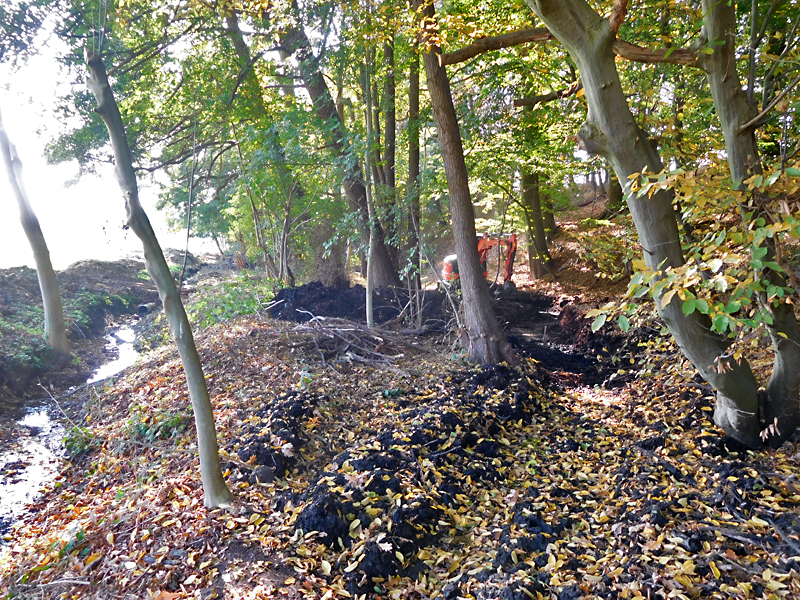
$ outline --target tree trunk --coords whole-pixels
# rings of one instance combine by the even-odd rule
[[[652,173],[660,172],[663,166],[657,151],[645,133],[637,126],[628,106],[616,69],[612,47],[615,36],[608,23],[583,0],[526,0],[530,7],[565,47],[578,67],[589,107],[588,117],[579,130],[581,145],[590,153],[604,155],[613,166],[619,181],[624,183],[629,205],[648,268],[655,270],[681,266],[684,262],[671,194],[665,191],[655,192],[652,197],[635,198],[628,195],[631,175],[641,173],[645,167]],[[687,316],[683,314],[681,303],[675,299],[664,307],[657,297],[657,309],[684,353],[707,381],[717,390],[717,404],[726,407],[736,407],[735,411],[723,410],[718,413],[717,422],[728,434],[751,447],[760,445],[758,414],[758,384],[748,364],[733,360],[725,354],[730,342],[722,337],[710,334],[710,319],[696,311]]]
[[[528,239],[529,265],[532,278],[539,279],[543,277],[549,272],[552,261],[548,250],[542,212],[538,173],[531,173],[526,167],[522,172],[522,202],[525,210],[528,227]]]
[[[440,65],[437,55],[439,49],[432,44],[424,56],[429,94],[438,132],[439,143],[445,170],[450,198],[453,230],[458,258],[464,310],[462,339],[470,361],[478,363],[495,363],[506,361],[510,364],[517,364],[518,360],[500,328],[494,313],[490,293],[483,276],[483,271],[479,258],[473,208],[458,121],[445,68]],[[435,20],[434,4],[426,4],[423,10],[426,18]],[[415,0],[415,8],[420,9],[420,0]],[[431,41],[426,40],[426,47]]]
[[[545,194],[542,201],[543,209],[543,218],[546,235],[548,240],[552,239],[553,235],[559,230],[555,220],[552,199],[550,196]]]
[[[383,180],[385,185],[388,208],[386,222],[388,235],[390,242],[389,248],[395,267],[404,268],[405,264],[400,265],[400,247],[396,187],[396,86],[394,40],[393,38],[384,43],[384,51],[383,60],[385,72],[384,93],[384,137]]]
[[[365,171],[367,175],[366,186],[366,196],[369,220],[369,251],[367,257],[366,290],[365,306],[367,327],[374,327],[373,293],[374,289],[374,254],[376,250],[375,215],[370,176],[371,170],[372,118],[370,71],[372,63],[372,49],[368,47],[366,51],[366,56],[364,72],[365,108],[366,140],[365,163]]]
[[[69,355],[70,350],[67,335],[63,309],[56,275],[51,262],[48,248],[37,217],[26,194],[22,181],[22,164],[6,133],[0,115],[0,151],[12,191],[16,198],[19,208],[21,224],[33,252],[44,311],[44,335],[57,363],[65,361]]]
[[[326,124],[325,131],[328,142],[340,157],[345,158],[351,155],[352,151],[347,143],[343,125],[307,36],[301,26],[292,27],[281,33],[281,41],[282,49],[289,54],[294,55],[307,92],[313,103],[317,116]],[[363,231],[368,234],[370,225],[364,176],[357,160],[346,160],[347,166],[344,176],[343,185],[346,194],[358,208],[358,215]],[[384,239],[384,233],[379,223],[375,223],[376,251],[373,257],[375,282],[376,286],[400,286],[400,280],[392,261]]]
[[[419,55],[417,51],[418,44],[414,44],[410,61],[408,102],[409,106],[408,121],[408,134],[409,138],[408,157],[408,176],[407,189],[409,209],[408,230],[408,254],[415,271],[411,272],[413,277],[411,284],[416,289],[419,283],[421,270],[420,259],[420,252],[421,240],[419,236],[420,224],[420,191],[419,187],[420,165],[419,118],[420,83],[419,74]]]
[[[296,190],[298,195],[302,195],[302,190],[296,183],[296,178],[286,163],[284,148],[275,132],[263,99],[261,87],[252,65],[251,53],[239,26],[238,17],[234,11],[226,16],[226,31],[236,51],[240,69],[244,71],[241,89],[241,94],[248,99],[247,105],[253,112],[252,117],[254,121],[261,124],[261,128],[268,137],[268,142],[274,149],[280,158],[275,165],[279,179],[284,187],[288,189],[287,204],[291,204]],[[256,240],[262,252],[266,272],[268,276],[282,278],[288,273],[283,267],[283,252],[289,248],[285,248],[281,238],[281,270],[277,269],[273,258],[269,252],[263,235],[261,219],[249,184],[246,183],[246,190],[253,214]],[[245,168],[241,148],[234,123],[233,128],[241,169],[244,176]]]
[[[173,278],[151,225],[139,201],[138,186],[132,162],[131,154],[120,113],[110,87],[104,65],[100,57],[86,51],[85,61],[90,71],[87,83],[97,102],[96,111],[103,120],[108,130],[115,159],[116,176],[126,204],[127,224],[142,241],[147,271],[155,283],[163,305],[172,336],[176,344],[186,376],[195,419],[205,507],[228,506],[234,499],[224,480],[221,472],[213,411],[200,360],[194,341],[192,331]]]
[[[624,208],[624,197],[622,188],[616,176],[609,174],[608,181],[608,197],[605,209],[600,218],[603,219],[608,218],[613,216]]]
[[[750,176],[762,172],[754,128],[741,132],[741,125],[750,121],[757,113],[756,107],[749,103],[747,95],[742,88],[735,64],[734,42],[736,33],[736,18],[734,5],[714,0],[703,0],[704,25],[703,33],[714,53],[701,56],[701,64],[707,73],[715,109],[723,130],[732,181],[737,185]],[[776,307],[770,306],[763,294],[760,299],[763,307],[773,315],[774,323],[768,328],[775,351],[773,370],[768,384],[766,397],[761,402],[759,415],[762,428],[776,423],[780,434],[769,440],[774,444],[779,444],[790,437],[800,422],[800,333],[793,304],[781,303]],[[751,205],[740,207],[743,220],[749,225],[763,215],[758,192],[754,192]],[[731,420],[738,406],[718,404],[714,411],[717,422]],[[760,275],[774,285],[785,287],[786,283],[780,274],[766,269]],[[773,261],[776,253],[774,238],[768,238],[763,242],[768,251],[763,261]]]

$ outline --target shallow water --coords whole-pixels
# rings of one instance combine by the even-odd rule
[[[35,504],[43,488],[51,485],[60,469],[64,454],[63,441],[65,430],[60,422],[58,409],[49,398],[0,403],[0,535],[5,534],[30,504]],[[120,372],[135,363],[139,353],[134,349],[135,334],[131,327],[125,326],[106,336],[108,352],[117,352],[117,358],[99,367],[86,382],[96,383]],[[0,536],[0,544],[4,542]]]

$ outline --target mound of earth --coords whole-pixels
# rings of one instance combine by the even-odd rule
[[[344,290],[325,286],[320,282],[312,282],[295,288],[285,288],[276,293],[270,313],[272,318],[288,321],[305,322],[315,317],[333,317],[364,321],[366,308],[366,289],[359,284]],[[400,316],[409,301],[409,296],[406,290],[387,288],[380,288],[373,293],[373,306],[375,321],[381,325]],[[426,290],[423,294],[423,321],[427,328],[443,327],[449,318],[445,315],[446,300],[444,295],[436,291]]]

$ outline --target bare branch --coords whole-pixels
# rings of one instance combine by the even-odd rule
[[[559,99],[565,98],[575,94],[584,87],[576,81],[574,82],[567,88],[541,95],[537,95],[525,98],[514,100],[513,105],[515,107],[520,107],[550,102]]]
[[[760,121],[775,107],[786,94],[800,82],[800,74],[782,91],[775,97],[765,109],[750,121],[740,127],[739,134],[743,133],[751,127],[756,127],[760,125]]]
[[[439,60],[441,66],[456,64],[467,60],[485,52],[519,45],[527,43],[548,41],[554,39],[551,33],[545,28],[532,28],[479,39],[468,46],[452,52],[440,55]]]

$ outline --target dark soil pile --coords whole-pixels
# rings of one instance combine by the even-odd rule
[[[325,286],[319,282],[312,282],[295,288],[285,288],[280,290],[273,300],[274,305],[270,312],[272,318],[288,321],[305,322],[315,317],[335,317],[361,321],[365,321],[366,299],[366,290],[360,284],[344,290]],[[409,301],[408,292],[400,289],[380,288],[373,293],[373,308],[376,323],[382,324],[399,317]],[[442,328],[448,319],[445,310],[446,299],[444,295],[435,291],[425,291],[422,298],[423,310],[423,322],[429,328]]]
[[[521,357],[535,359],[540,367],[572,385],[602,385],[618,387],[630,378],[615,376],[619,368],[609,361],[603,362],[602,355],[608,356],[626,346],[634,354],[638,353],[636,332],[631,332],[628,337],[612,334],[592,333],[591,322],[584,317],[584,313],[573,305],[574,298],[555,299],[543,293],[514,290],[498,292],[494,296],[494,308],[500,322],[515,350]],[[316,316],[345,318],[363,322],[365,318],[365,289],[360,285],[344,290],[324,286],[317,281],[297,288],[283,288],[274,298],[275,303],[269,314],[274,318],[304,323]],[[402,326],[398,319],[408,302],[408,295],[406,291],[385,288],[375,292],[374,301],[376,323],[383,324],[395,320],[394,324]],[[425,331],[444,329],[447,323],[452,323],[450,305],[444,294],[436,291],[426,291],[423,298]]]

